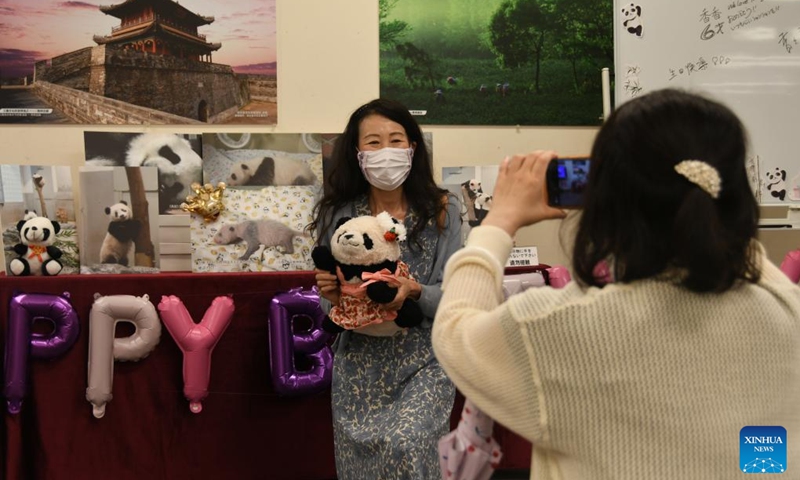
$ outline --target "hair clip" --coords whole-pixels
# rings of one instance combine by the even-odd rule
[[[712,198],[717,199],[721,190],[721,179],[718,170],[706,162],[699,160],[683,160],[674,166],[675,171],[708,193]]]

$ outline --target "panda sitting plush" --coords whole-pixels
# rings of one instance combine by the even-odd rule
[[[20,256],[9,263],[9,271],[16,276],[51,276],[58,275],[64,266],[58,260],[62,255],[62,251],[53,245],[56,239],[56,235],[60,230],[60,224],[56,221],[52,221],[44,217],[37,216],[26,220],[20,220],[17,225],[20,237],[20,243],[14,246],[14,251]]]
[[[116,204],[105,208],[105,212],[110,218],[107,233],[102,243],[100,253],[100,262],[107,264],[119,264],[124,266],[128,266],[130,252],[134,244],[134,240],[138,235],[141,228],[140,220],[132,219],[132,213],[126,201],[121,201]]]
[[[398,311],[385,310],[380,305],[392,302],[396,296],[400,284],[396,277],[411,278],[408,265],[401,261],[399,241],[405,240],[406,232],[404,225],[393,218],[385,211],[376,216],[344,217],[337,223],[331,242],[331,247],[317,245],[312,252],[312,258],[317,268],[331,272],[338,277],[341,290],[339,305],[333,307],[323,322],[323,329],[331,333],[338,333],[345,330],[354,330],[365,334],[377,336],[390,336],[409,327],[419,326],[423,319],[422,310],[416,301],[408,297]]]

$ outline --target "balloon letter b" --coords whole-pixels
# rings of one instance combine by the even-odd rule
[[[86,398],[93,406],[93,415],[97,418],[102,418],[105,413],[105,406],[112,399],[113,365],[115,359],[123,361],[134,361],[145,357],[153,350],[160,340],[161,326],[157,313],[148,296],[138,297],[128,295],[102,296],[95,294],[95,300],[91,310],[88,367],[88,387],[86,391]],[[121,321],[132,322],[136,329],[132,336],[124,338],[115,338],[116,324]]]
[[[324,316],[319,304],[319,297],[315,290],[304,290],[297,288],[285,293],[275,294],[270,306],[269,331],[270,343],[271,371],[274,387],[277,393],[288,395],[308,394],[322,391],[330,385],[332,376],[332,351],[326,343],[331,336],[320,327]],[[312,323],[311,328],[304,332],[293,334],[292,321],[295,316],[304,316],[310,318]],[[297,373],[294,362],[296,353],[304,354],[311,364],[311,370]]]
[[[36,359],[53,359],[65,353],[77,341],[79,334],[79,319],[68,299],[70,294],[64,292],[63,296],[48,294],[20,294],[13,296],[10,302],[5,355],[5,387],[4,392],[7,402],[8,413],[15,414],[20,412],[23,398],[26,392],[26,376],[29,356]],[[52,333],[45,335],[31,332],[31,327],[36,319],[44,319],[53,323],[54,329]]]
[[[224,333],[232,318],[234,310],[234,303],[232,298],[227,296],[220,296],[215,298],[199,324],[195,324],[181,300],[175,296],[164,296],[158,306],[163,321],[169,332],[184,354],[183,370],[184,384],[184,395],[190,402],[190,409],[194,414],[203,411],[201,402],[208,394],[208,390],[212,351]]]

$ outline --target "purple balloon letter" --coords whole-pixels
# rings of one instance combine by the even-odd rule
[[[331,382],[333,357],[331,349],[327,344],[331,335],[321,329],[321,325],[325,315],[320,308],[317,289],[307,290],[297,288],[284,293],[275,294],[270,306],[269,328],[271,371],[275,391],[284,395],[297,395],[317,393],[329,387]],[[308,317],[312,323],[311,328],[303,332],[293,334],[292,322],[296,317]],[[311,370],[297,372],[295,366],[295,354],[304,354],[311,364]]]
[[[8,413],[15,414],[20,412],[23,398],[26,392],[27,365],[29,356],[36,359],[53,359],[65,353],[77,341],[79,334],[79,319],[68,299],[70,294],[64,292],[63,296],[48,294],[19,294],[12,297],[10,303],[5,355],[5,384],[4,392],[7,402]],[[31,332],[31,327],[36,319],[48,320],[54,324],[54,331],[46,335]]]

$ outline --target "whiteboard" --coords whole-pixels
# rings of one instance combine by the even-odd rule
[[[800,206],[800,0],[644,0],[632,3],[615,0],[614,28],[615,42],[615,102],[617,106],[648,91],[669,87],[681,88],[701,93],[726,104],[741,118],[749,134],[748,168],[751,184],[760,203]]]

